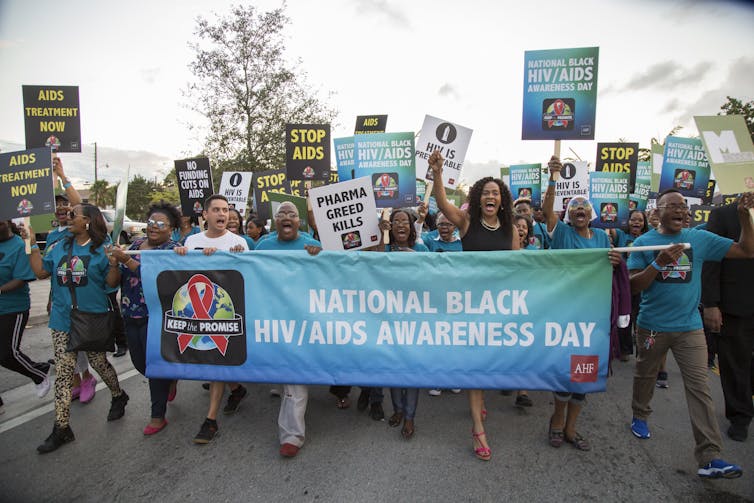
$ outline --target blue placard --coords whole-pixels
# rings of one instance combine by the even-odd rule
[[[630,173],[603,172],[589,172],[590,184],[590,199],[597,217],[592,223],[592,227],[605,228],[626,228],[628,222]]]

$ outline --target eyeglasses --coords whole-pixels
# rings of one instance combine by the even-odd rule
[[[275,214],[276,218],[282,218],[287,217],[292,218],[296,218],[299,216],[297,212],[293,211],[288,211],[282,210],[284,211],[279,211]]]
[[[74,220],[76,216],[82,216],[80,215],[75,214],[73,210],[72,210],[68,212],[68,217],[70,220]]]
[[[656,207],[660,209],[679,210],[688,210],[688,206],[686,204],[682,203],[671,203],[664,205],[658,206]]]
[[[577,204],[569,205],[569,211],[578,210],[582,210],[587,211],[592,209],[592,206],[588,203],[581,203]]]
[[[164,230],[167,226],[167,223],[163,221],[157,221],[152,219],[148,219],[150,220],[147,220],[147,226],[150,227],[156,227],[160,230]]]

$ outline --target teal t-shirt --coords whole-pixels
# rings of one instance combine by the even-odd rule
[[[185,245],[185,241],[188,236],[200,233],[201,231],[200,227],[192,225],[190,231],[184,236],[181,235],[181,229],[174,229],[171,233],[171,240],[181,245]]]
[[[56,228],[48,233],[45,250],[47,250],[50,246],[63,239],[71,235],[71,234],[67,226],[62,226]]]
[[[421,237],[428,251],[435,252],[455,252],[462,251],[462,242],[460,238],[450,242],[441,240],[439,234],[434,236],[430,236],[429,233],[423,233]]]
[[[547,249],[551,248],[551,240],[547,233],[546,228],[546,224],[539,222],[534,221],[533,226],[533,232],[536,243],[532,243],[540,249]]]
[[[574,228],[559,220],[552,234],[551,249],[574,249],[597,248],[610,248],[610,241],[608,236],[602,229],[592,229],[592,237],[589,239],[580,236]]]
[[[289,241],[280,241],[276,236],[265,239],[258,242],[255,250],[259,251],[270,250],[304,250],[304,245],[311,245],[321,247],[321,243],[305,233],[299,232],[298,236],[295,240]]]
[[[25,250],[25,243],[19,236],[13,235],[10,239],[0,242],[0,286],[14,279],[23,280],[24,284],[19,288],[0,294],[0,315],[23,312],[30,310],[30,291],[26,281],[32,281],[36,278],[30,266]]]
[[[70,312],[72,304],[69,287],[71,280],[66,273],[70,267],[72,274],[72,284],[76,291],[78,306],[80,310],[88,312],[106,312],[110,307],[107,293],[118,289],[107,286],[105,279],[108,273],[109,262],[105,253],[105,243],[96,249],[94,255],[90,251],[91,245],[81,246],[73,242],[73,252],[69,265],[67,240],[57,242],[43,257],[43,268],[52,275],[51,279],[52,293],[52,304],[48,326],[52,329],[66,332],[70,331]]]
[[[414,252],[427,252],[430,250],[424,244],[416,242],[411,248]],[[385,245],[385,252],[396,252],[400,251],[400,250],[392,248],[392,245]]]
[[[688,242],[692,248],[685,250],[676,262],[667,266],[657,274],[653,283],[641,293],[641,301],[637,324],[643,328],[661,332],[683,332],[701,329],[703,326],[698,307],[700,301],[702,268],[704,261],[721,261],[732,245],[732,240],[703,230],[683,229],[680,233],[672,235],[661,234],[654,229],[634,240],[633,246],[665,245]],[[660,252],[656,251],[632,251],[629,256],[627,265],[629,270],[642,270],[652,263]]]
[[[256,247],[256,243],[253,238],[250,237],[246,235],[242,235],[242,237],[246,240],[247,244],[249,250],[254,250]]]

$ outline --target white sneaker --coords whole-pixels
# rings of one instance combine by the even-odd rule
[[[451,391],[453,394],[457,394],[461,393],[462,390],[460,389],[451,389]]]
[[[440,396],[442,392],[440,389],[430,389],[429,391],[428,389],[428,394],[431,396]]]
[[[52,366],[50,366],[49,370],[41,383],[35,385],[36,393],[40,399],[45,397],[51,389],[51,385],[49,377],[52,370]]]

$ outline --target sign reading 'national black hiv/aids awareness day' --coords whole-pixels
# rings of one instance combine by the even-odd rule
[[[522,140],[556,140],[570,139],[594,140],[595,126],[599,47],[525,51],[522,133]]]

